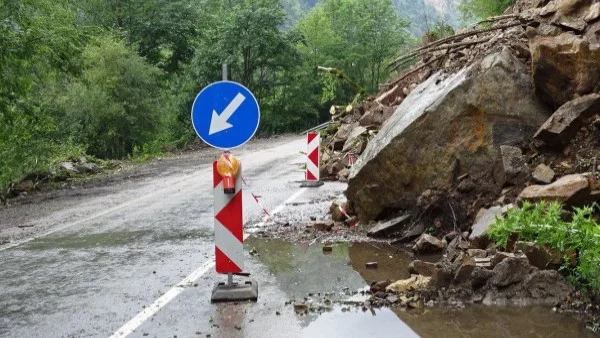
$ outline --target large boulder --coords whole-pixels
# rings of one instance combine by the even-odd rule
[[[545,36],[539,35],[530,39],[530,49],[532,53],[532,68],[536,91],[545,102],[554,107],[559,107],[577,96],[600,91],[600,45],[591,44],[587,38],[576,35],[569,32],[565,32],[557,36]]]
[[[540,140],[549,145],[558,146],[566,145],[573,138],[583,125],[586,119],[600,112],[600,95],[596,94],[590,94],[585,96],[577,98],[566,103],[559,108],[539,129],[533,137]]]
[[[451,75],[435,74],[416,88],[402,103],[376,136],[368,145],[351,170],[346,194],[361,220],[373,220],[389,206],[398,206],[398,201],[412,201],[424,190],[432,187],[445,188],[452,186],[455,178],[467,173],[475,179],[492,180],[494,169],[501,165],[499,146],[528,138],[551,114],[536,98],[525,65],[511,54],[510,50],[505,50],[488,56],[480,62]]]

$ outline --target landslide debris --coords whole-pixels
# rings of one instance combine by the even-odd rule
[[[568,257],[570,266],[578,266],[578,256],[565,257],[549,248],[511,238],[506,248],[498,249],[485,235],[497,218],[524,201],[560,201],[568,208],[600,202],[600,25],[600,2],[581,0],[518,0],[504,15],[486,20],[487,26],[479,26],[427,44],[393,61],[390,66],[398,69],[408,62],[415,62],[385,85],[377,96],[355,106],[331,108],[333,124],[327,131],[321,176],[348,182],[346,212],[357,217],[371,236],[393,238],[395,243],[419,242],[435,252],[443,251],[443,257],[437,264],[415,260],[411,265],[412,279],[395,283],[428,282],[398,293],[373,289],[372,303],[387,304],[414,297],[421,302],[507,304],[551,304],[584,314],[591,326],[600,327],[600,297],[585,298],[556,270]],[[421,245],[408,244],[419,255]],[[562,217],[573,217],[567,209]]]

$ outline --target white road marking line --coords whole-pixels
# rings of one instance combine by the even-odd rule
[[[144,323],[185,290],[185,286],[195,282],[213,267],[216,265],[214,259],[206,262],[175,286],[169,290],[163,295],[124,325],[120,328],[112,335],[108,338],[122,338],[126,337],[132,333]],[[308,188],[302,188],[291,196],[272,211],[271,216],[279,212],[285,208],[287,204],[292,202],[305,192]],[[268,218],[266,215],[261,222],[256,225],[262,227]],[[250,235],[245,233],[244,236],[244,240]]]

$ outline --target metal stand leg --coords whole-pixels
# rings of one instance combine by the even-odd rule
[[[233,282],[233,275],[232,273],[228,273],[227,284],[228,286],[232,286]]]

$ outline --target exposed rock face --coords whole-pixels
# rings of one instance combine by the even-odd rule
[[[533,137],[538,139],[549,145],[558,146],[562,146],[566,144],[572,139],[582,126],[585,120],[595,114],[600,113],[600,95],[596,94],[591,94],[577,98],[562,105],[539,129]]]
[[[402,199],[410,200],[416,198],[424,190],[431,187],[442,188],[451,186],[456,177],[467,173],[476,180],[493,177],[492,168],[498,167],[500,159],[499,147],[510,142],[519,141],[526,137],[551,115],[534,96],[534,91],[523,63],[514,57],[506,48],[502,52],[490,55],[479,63],[446,77],[440,74],[434,75],[418,87],[406,98],[368,146],[351,170],[347,194],[359,218],[364,221],[374,219],[387,207]]]
[[[574,174],[562,177],[553,183],[548,185],[532,185],[525,188],[519,196],[519,200],[528,200],[534,202],[538,202],[543,200],[552,201],[557,201],[571,205],[578,205],[586,202],[589,200],[590,192],[590,187],[588,179],[585,175]]]
[[[530,48],[532,55],[532,61],[533,77],[537,93],[545,102],[554,107],[558,107],[569,101],[577,95],[583,95],[600,91],[600,45],[591,45],[587,39],[568,32],[556,36],[536,36],[530,40]]]

